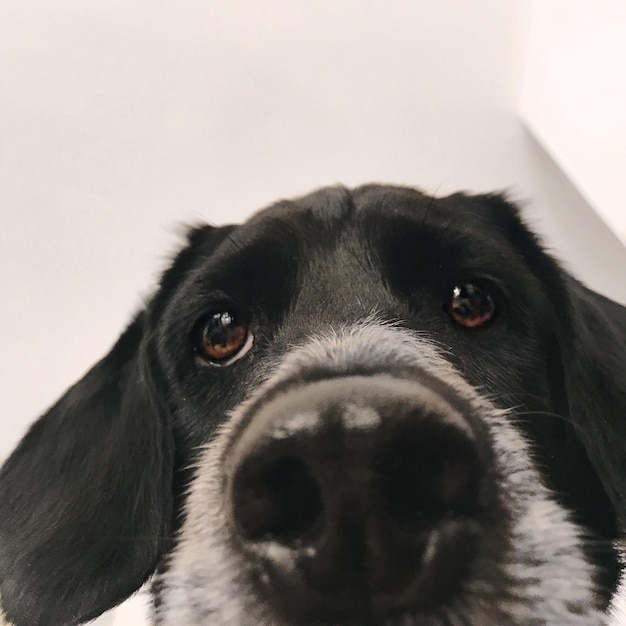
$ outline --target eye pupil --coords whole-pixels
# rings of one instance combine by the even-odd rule
[[[484,290],[479,286],[473,283],[463,283],[465,284],[455,286],[452,291],[452,297],[446,306],[447,312],[456,323],[467,328],[476,328],[484,325],[492,319],[496,313],[496,307],[493,298]]]
[[[205,340],[208,340],[211,344],[224,345],[228,342],[228,337],[234,320],[231,314],[227,312],[222,312],[220,313],[215,313],[210,319],[205,327]]]

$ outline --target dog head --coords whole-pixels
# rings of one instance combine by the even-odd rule
[[[5,620],[17,626],[79,624],[118,604],[154,574],[155,619],[161,624],[407,624],[601,624],[619,572],[615,544],[625,519],[626,466],[621,448],[626,439],[626,309],[588,290],[562,270],[522,223],[515,208],[500,196],[457,194],[436,200],[412,189],[372,186],[355,189],[331,188],[265,209],[240,226],[194,228],[151,299],[109,353],[36,422],[0,472],[0,594]]]

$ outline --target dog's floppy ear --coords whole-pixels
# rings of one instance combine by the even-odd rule
[[[567,282],[570,304],[570,319],[563,322],[567,329],[560,339],[566,389],[570,416],[593,464],[612,502],[623,530],[626,526],[626,308],[590,290],[569,276]]]
[[[80,624],[119,603],[137,589],[153,572],[170,535],[173,515],[172,483],[174,450],[170,418],[159,394],[150,342],[153,335],[150,330],[181,280],[222,242],[235,227],[214,228],[206,225],[189,231],[187,244],[161,279],[160,287],[148,307],[130,325],[107,356],[97,364],[34,425],[0,471],[0,625],[4,615],[14,626],[54,626]]]
[[[149,374],[141,361],[144,315],[140,315],[129,327],[108,355],[97,364],[54,405],[30,430],[0,472],[0,594],[3,610],[8,620],[17,626],[54,626],[80,623],[115,605],[139,587],[155,568],[162,540],[167,534],[171,518],[172,445],[168,425],[150,387]]]

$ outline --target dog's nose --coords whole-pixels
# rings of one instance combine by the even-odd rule
[[[227,496],[236,543],[252,564],[260,590],[295,623],[360,619],[359,623],[440,605],[454,592],[470,566],[481,531],[481,518],[491,496],[487,472],[491,461],[487,437],[473,424],[470,407],[450,390],[426,380],[407,380],[382,375],[333,378],[301,385],[275,394],[248,417],[248,423],[226,458]]]

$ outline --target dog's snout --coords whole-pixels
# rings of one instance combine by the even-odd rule
[[[382,616],[441,603],[462,578],[474,550],[481,509],[485,506],[486,444],[479,441],[463,411],[425,383],[383,376],[353,376],[324,380],[290,388],[271,399],[255,412],[227,459],[228,497],[235,540],[244,554],[256,565],[260,583],[298,624],[310,617],[330,620],[360,612]]]

